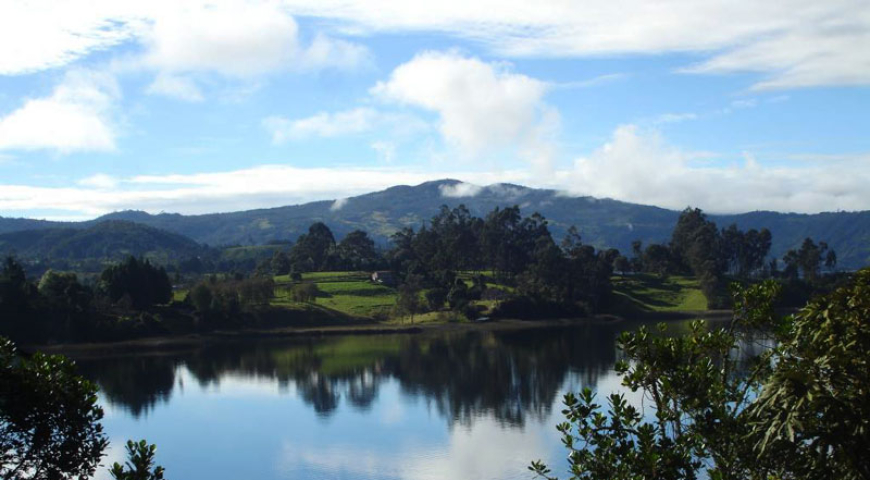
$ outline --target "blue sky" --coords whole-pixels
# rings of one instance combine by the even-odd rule
[[[714,213],[763,209],[805,212],[870,209],[870,7],[865,0],[789,1],[766,6],[747,0],[651,3],[638,0],[599,2],[446,1],[430,4],[382,0],[262,1],[224,0],[211,2],[7,2],[0,6],[0,215],[81,220],[122,208],[191,213],[239,210],[345,197],[390,186],[449,177],[476,184],[507,182],[674,208],[697,206]]]

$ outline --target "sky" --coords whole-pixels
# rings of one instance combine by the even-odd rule
[[[343,198],[396,185],[451,178],[478,185],[506,182],[678,209],[693,206],[715,214],[764,210],[803,212],[870,210],[870,0],[785,1],[727,0],[537,0],[443,0],[425,3],[402,0],[148,1],[99,0],[29,1],[0,0],[0,216],[80,220],[123,209],[192,214],[241,210]],[[479,188],[460,189],[472,196]]]

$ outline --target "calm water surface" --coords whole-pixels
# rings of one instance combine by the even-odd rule
[[[527,479],[529,460],[544,458],[561,477],[568,466],[555,424],[561,421],[561,395],[588,386],[604,395],[620,388],[613,369],[617,356],[615,339],[629,324],[515,331],[375,336],[349,336],[273,341],[251,341],[205,346],[179,352],[78,360],[85,375],[99,383],[105,414],[103,423],[112,445],[106,462],[122,460],[125,439],[145,439],[158,445],[158,456],[170,479],[250,480],[287,479]]]

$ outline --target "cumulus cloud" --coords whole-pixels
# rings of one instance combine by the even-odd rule
[[[200,77],[215,75],[235,80],[251,81],[256,77],[279,71],[311,71],[325,69],[354,69],[371,63],[369,49],[353,42],[318,33],[307,46],[300,42],[298,25],[289,10],[279,2],[238,0],[198,0],[187,2],[156,1],[152,2],[70,0],[62,3],[38,0],[32,2],[0,2],[0,74],[13,75],[33,72],[66,65],[99,50],[105,50],[123,43],[136,43],[139,53],[116,58],[113,63],[118,70],[148,70],[158,74],[147,92],[192,101],[201,101]]]
[[[746,153],[741,162],[712,163],[706,154],[686,151],[670,144],[657,132],[643,130],[633,125],[625,125],[616,129],[610,141],[587,157],[577,159],[572,170],[565,173],[563,181],[568,191],[577,194],[611,198],[678,209],[691,205],[719,213],[765,210],[807,212],[827,210],[864,210],[870,206],[870,193],[862,185],[870,183],[870,155],[828,159],[822,163],[806,162],[786,167],[768,167]]]
[[[122,94],[114,77],[106,73],[87,70],[75,70],[68,73],[48,97],[28,99],[21,107],[0,118],[0,150],[32,150],[47,149],[65,153],[76,151],[110,151],[115,149],[115,140],[117,133],[112,120],[113,107]]]
[[[458,178],[461,183],[441,191],[444,196],[472,196],[480,193],[482,184],[490,192],[515,202],[529,191],[514,185],[501,185],[507,183],[562,190],[565,195],[591,195],[678,209],[693,205],[713,213],[741,212],[759,209],[808,213],[839,210],[866,210],[870,204],[870,154],[847,156],[802,156],[792,159],[791,166],[768,166],[750,154],[733,163],[711,162],[709,155],[686,151],[667,142],[659,133],[628,125],[617,128],[609,142],[585,157],[577,159],[572,167],[542,177],[528,169],[497,172],[410,170],[406,168],[301,168],[279,165],[269,165],[232,171],[179,175],[138,176],[121,178],[96,175],[79,181],[78,186],[62,188],[30,186],[0,183],[0,212],[55,211],[57,216],[94,216],[117,210],[138,209],[155,212],[166,211],[190,214],[272,207],[325,199],[343,199],[397,185],[414,185],[435,179]],[[333,204],[337,209],[343,204],[340,200]]]
[[[509,147],[518,147],[524,156],[535,162],[544,164],[549,162],[550,152],[544,149],[548,135],[558,126],[558,112],[544,103],[543,98],[548,89],[548,83],[511,71],[507,65],[482,61],[476,58],[463,56],[455,52],[422,52],[408,62],[397,67],[386,81],[379,82],[370,90],[374,96],[383,100],[421,108],[437,113],[440,120],[439,128],[444,140],[471,155],[476,155],[488,150]]]
[[[163,11],[155,11],[152,26],[145,31],[142,40],[147,50],[143,62],[159,70],[173,72],[210,71],[233,77],[246,77],[270,72],[288,63],[297,49],[298,26],[292,16],[273,3],[256,3],[225,1],[211,5],[181,2]]]
[[[450,185],[440,185],[439,188],[441,196],[449,198],[474,197],[483,191],[483,187],[468,183],[460,182]]]
[[[316,70],[330,68],[341,70],[352,70],[369,67],[373,64],[372,55],[366,46],[340,39],[332,38],[321,33],[316,36],[311,43],[301,54],[297,63],[296,68],[304,70]]]

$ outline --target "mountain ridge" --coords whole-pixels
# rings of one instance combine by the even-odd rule
[[[131,221],[186,236],[200,243],[211,245],[254,245],[283,240],[294,240],[316,221],[324,221],[339,239],[354,229],[366,230],[379,244],[385,245],[390,234],[404,227],[418,227],[434,215],[442,204],[452,208],[464,203],[474,215],[483,216],[495,208],[519,205],[525,215],[538,212],[547,217],[555,238],[561,238],[570,226],[576,226],[585,242],[600,248],[613,247],[629,253],[632,240],[640,239],[645,243],[667,241],[680,211],[590,196],[568,196],[556,190],[539,189],[512,184],[474,185],[447,178],[417,185],[396,185],[386,189],[338,200],[323,200],[301,204],[232,212],[185,215],[174,213],[151,214],[137,210],[113,212],[85,222],[56,222],[41,220],[0,218],[0,233],[41,228],[87,228],[106,220]],[[781,257],[786,250],[796,247],[807,237],[828,242],[837,252],[842,267],[856,268],[870,264],[870,211],[848,212],[824,212],[813,214],[754,211],[745,213],[708,215],[721,229],[735,222],[742,229],[767,227],[773,234],[772,256]]]

